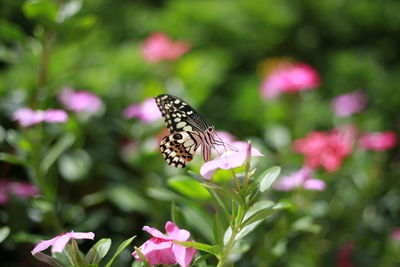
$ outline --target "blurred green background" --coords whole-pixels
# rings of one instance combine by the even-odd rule
[[[276,163],[288,171],[302,167],[303,157],[292,152],[291,143],[311,131],[326,130],[349,123],[355,124],[360,132],[390,130],[399,133],[400,83],[400,2],[396,0],[376,1],[311,0],[219,1],[195,0],[150,1],[2,0],[0,4],[0,134],[2,151],[30,157],[33,162],[42,159],[61,136],[69,135],[73,137],[46,176],[48,192],[44,199],[12,199],[9,204],[0,207],[0,223],[10,229],[10,233],[0,245],[0,252],[5,265],[12,266],[42,266],[30,254],[33,243],[42,238],[46,239],[59,233],[52,223],[54,212],[64,230],[93,231],[97,238],[111,237],[115,246],[132,235],[139,235],[134,242],[137,247],[149,236],[140,230],[145,224],[163,230],[164,222],[171,219],[171,205],[181,211],[180,227],[190,230],[195,240],[212,243],[213,207],[210,198],[185,170],[175,170],[163,161],[154,138],[164,128],[161,121],[147,124],[134,119],[125,120],[121,114],[126,107],[162,93],[169,93],[185,99],[219,130],[226,130],[242,140],[250,139],[267,156],[258,162],[259,172]],[[355,149],[339,171],[330,173],[320,170],[315,175],[325,180],[328,189],[323,192],[304,191],[272,192],[265,198],[282,199],[295,203],[295,207],[264,223],[248,236],[235,266],[336,266],[338,252],[343,244],[354,244],[351,259],[355,266],[396,266],[398,246],[389,235],[400,223],[400,157],[398,147],[386,152],[372,152]],[[64,86],[92,92],[102,98],[105,108],[104,113],[84,119],[72,114],[66,125],[50,125],[22,130],[12,119],[12,114],[17,108],[26,106],[36,109],[61,108],[57,95]],[[266,60],[283,57],[305,62],[313,66],[322,76],[320,88],[297,95],[284,95],[273,101],[262,100],[259,89],[264,74],[262,67]],[[153,32],[165,32],[174,40],[187,40],[192,49],[176,61],[149,64],[140,55],[140,46]],[[354,91],[361,87],[368,98],[368,107],[363,113],[347,118],[336,118],[331,110],[331,100],[337,95]],[[1,178],[33,182],[31,167],[2,162],[0,166]],[[117,266],[131,266],[133,258],[128,250],[119,257]],[[38,150],[26,149],[33,140],[38,140]],[[189,168],[197,172],[202,162],[198,159]],[[210,258],[209,267],[216,263]],[[34,155],[30,151],[41,151]]]

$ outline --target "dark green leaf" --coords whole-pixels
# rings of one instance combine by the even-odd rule
[[[73,143],[75,141],[75,137],[71,134],[67,133],[59,139],[55,145],[51,148],[43,159],[41,163],[41,169],[43,173],[44,174],[45,174],[63,152],[67,150]]]
[[[45,254],[41,252],[39,252],[35,254],[32,255],[39,260],[48,264],[54,267],[65,267],[55,259],[50,256]]]
[[[4,226],[0,228],[0,243],[4,241],[8,236],[10,232],[10,228],[8,226]]]
[[[169,186],[171,187],[182,194],[196,200],[207,200],[211,198],[211,196],[209,192],[203,187],[201,185],[199,182],[189,177],[183,176],[178,176],[170,179],[168,181]]]
[[[121,244],[118,248],[116,252],[112,257],[109,262],[104,266],[106,267],[110,267],[115,260],[118,255],[133,241],[136,236],[134,236],[126,240],[122,243]]]
[[[2,161],[7,162],[11,164],[20,165],[24,164],[24,160],[18,156],[12,154],[6,153],[0,153],[0,161]]]
[[[213,233],[214,241],[217,245],[222,246],[223,246],[223,236],[226,229],[225,219],[224,218],[222,214],[223,213],[217,212],[214,217],[213,229]]]
[[[281,171],[281,167],[277,166],[275,166],[268,169],[264,172],[261,174],[257,180],[259,183],[259,188],[261,192],[264,192],[271,187],[271,186],[277,179],[278,178]]]
[[[107,238],[102,238],[104,239],[99,240],[88,252],[85,258],[88,263],[98,264],[105,256],[109,250],[111,245],[111,239]]]

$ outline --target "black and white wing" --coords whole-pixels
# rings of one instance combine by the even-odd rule
[[[162,94],[154,98],[158,107],[161,112],[164,119],[167,127],[171,133],[182,131],[194,131],[205,132],[209,127],[201,115],[195,111],[195,109],[185,102],[177,97],[170,95],[166,94]]]

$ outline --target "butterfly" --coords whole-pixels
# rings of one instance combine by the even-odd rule
[[[167,94],[161,94],[154,99],[165,121],[167,127],[171,134],[166,136],[160,141],[160,148],[161,152],[168,164],[180,168],[184,168],[188,162],[192,160],[195,152],[201,145],[201,151],[203,158],[206,162],[210,160],[211,148],[214,148],[214,145],[226,145],[221,141],[216,139],[217,136],[214,127],[207,124],[202,116],[192,107],[180,98]]]

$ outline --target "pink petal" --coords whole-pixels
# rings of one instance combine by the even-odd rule
[[[168,220],[165,227],[167,234],[175,240],[180,241],[185,241],[189,238],[190,234],[189,231],[182,229],[178,228],[173,222],[169,221]]]
[[[68,233],[67,233],[60,235],[56,237],[52,246],[51,252],[62,252],[66,245],[69,241],[71,238],[72,233],[70,232]]]
[[[314,179],[309,179],[305,181],[303,186],[304,186],[305,189],[310,190],[314,190],[321,191],[325,190],[326,184],[322,180]]]
[[[43,120],[43,112],[39,111],[35,111],[31,109],[27,108],[22,108],[20,109],[19,109],[13,113],[13,120],[14,120],[18,121],[21,126],[25,127],[39,123]]]
[[[400,228],[396,228],[392,233],[392,238],[397,241],[400,241]]]
[[[139,249],[151,265],[164,264],[175,264],[176,261],[171,249],[172,245],[172,241],[166,241],[162,239],[156,238],[152,238],[145,242]],[[140,257],[137,254],[135,250],[132,254],[138,261],[141,261]]]
[[[332,104],[332,106],[334,110],[336,116],[340,117],[344,117],[352,115],[353,113],[357,113],[362,111],[366,106],[367,102],[367,100],[365,96],[361,91],[357,90],[357,91],[347,94],[340,95],[333,99]]]
[[[200,173],[205,179],[210,180],[213,175],[215,172],[219,167],[218,157],[216,159],[206,162],[202,165],[200,169]]]
[[[152,228],[148,226],[144,226],[143,229],[143,230],[147,232],[153,236],[161,239],[168,240],[172,240],[171,238],[165,235],[155,228]]]
[[[35,254],[46,249],[53,244],[58,237],[56,237],[49,240],[43,240],[38,243],[31,252],[33,254]]]
[[[54,109],[49,109],[44,112],[44,121],[52,123],[66,122],[68,120],[68,116],[66,112],[64,110]]]
[[[71,238],[76,239],[91,239],[93,240],[95,236],[96,235],[92,232],[72,232],[71,237]]]
[[[176,260],[177,263],[182,267],[184,267],[189,266],[193,258],[197,251],[193,248],[187,248],[183,246],[177,244],[173,244],[172,249],[172,251]]]

